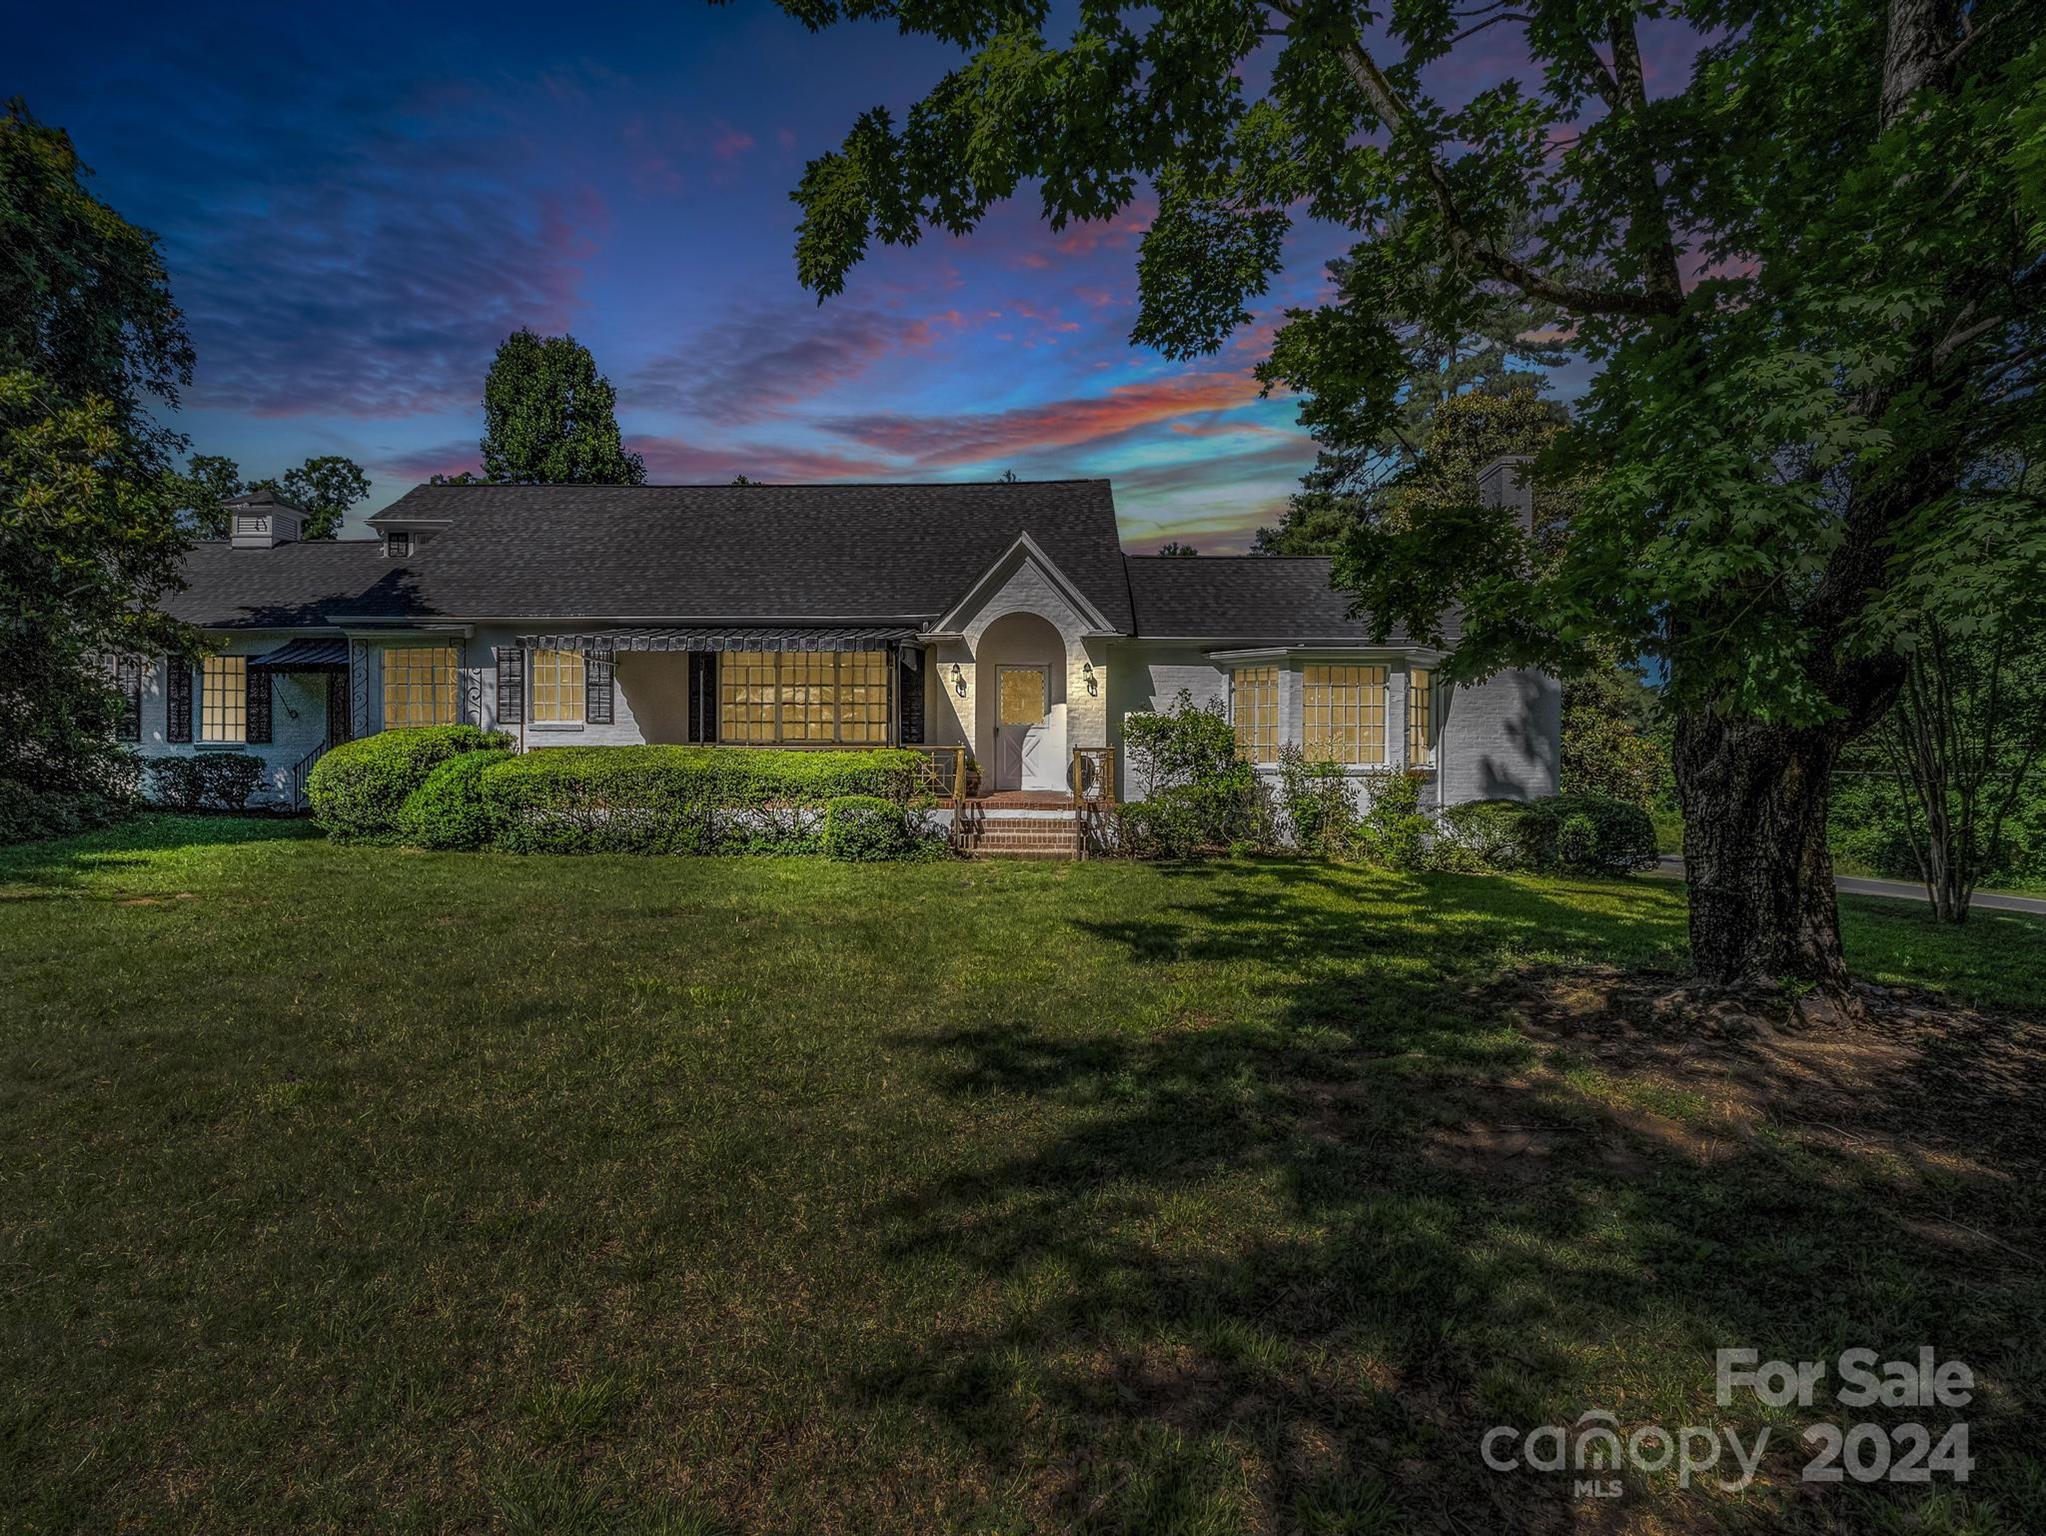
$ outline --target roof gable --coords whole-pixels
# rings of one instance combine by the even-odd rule
[[[994,598],[1021,567],[1032,566],[1065,604],[1086,631],[1101,634],[1128,633],[1128,626],[1118,629],[1056,565],[1026,530],[1002,554],[932,626],[933,631],[946,635],[965,632],[981,609]]]

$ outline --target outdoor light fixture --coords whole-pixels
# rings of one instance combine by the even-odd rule
[[[954,690],[957,695],[962,698],[966,696],[967,688],[961,665],[955,662],[951,668],[951,677]]]
[[[1087,693],[1091,696],[1097,695],[1099,690],[1099,681],[1090,662],[1083,662],[1083,674]]]

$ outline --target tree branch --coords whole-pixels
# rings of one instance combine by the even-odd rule
[[[1451,251],[1458,260],[1533,297],[1577,312],[1650,318],[1673,315],[1681,304],[1661,295],[1585,287],[1542,274],[1515,257],[1480,242],[1465,222],[1442,162],[1420,134],[1411,115],[1378,65],[1358,41],[1347,42],[1337,49],[1344,68],[1394,138],[1408,140],[1420,157],[1422,173],[1438,210]],[[1303,20],[1296,0],[1270,0],[1272,6],[1297,24]]]

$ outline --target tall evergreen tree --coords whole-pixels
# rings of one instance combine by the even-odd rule
[[[554,484],[642,484],[646,475],[641,457],[624,449],[615,413],[616,393],[608,378],[599,373],[590,352],[569,335],[543,338],[523,329],[502,342],[490,370],[484,390],[485,433],[480,447],[484,479],[495,482]]]

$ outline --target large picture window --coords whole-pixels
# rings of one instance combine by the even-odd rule
[[[452,724],[457,720],[456,652],[451,646],[389,648],[383,652],[383,722],[386,729]]]
[[[1231,675],[1231,718],[1239,751],[1246,760],[1255,763],[1269,763],[1277,761],[1279,742],[1279,669],[1271,666],[1238,668]]]
[[[532,721],[537,724],[582,724],[585,711],[585,659],[580,651],[536,650],[533,654],[531,673]]]
[[[1383,666],[1317,665],[1303,669],[1303,748],[1308,758],[1355,765],[1383,764],[1386,759],[1385,719],[1387,670]]]
[[[1409,681],[1407,698],[1408,764],[1413,767],[1428,767],[1434,764],[1434,710],[1432,673],[1424,669],[1413,669],[1408,672]]]
[[[244,743],[247,738],[247,693],[246,656],[215,656],[205,657],[202,666],[201,711],[201,741],[212,743]]]
[[[840,652],[772,652],[740,651],[724,653],[719,664],[719,740],[742,745],[881,745],[887,742],[889,701],[888,655],[882,651]]]

